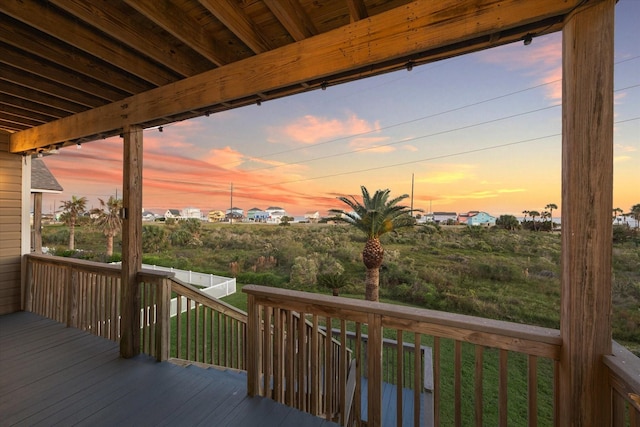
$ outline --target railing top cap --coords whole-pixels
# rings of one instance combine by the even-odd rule
[[[393,304],[352,299],[292,290],[255,285],[245,285],[242,290],[247,294],[269,299],[278,299],[303,305],[310,309],[314,307],[327,307],[332,309],[345,310],[370,314],[376,314],[393,318],[463,329],[543,342],[558,346],[561,344],[560,331],[552,329],[535,326],[458,314]]]

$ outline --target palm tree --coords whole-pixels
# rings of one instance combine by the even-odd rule
[[[96,208],[91,211],[94,224],[95,225],[102,230],[107,239],[106,255],[110,258],[113,254],[113,244],[114,236],[121,230],[122,222],[120,211],[123,206],[122,200],[111,196],[106,203],[103,199],[98,199],[100,203],[100,208]]]
[[[616,220],[618,215],[623,213],[623,210],[621,208],[617,207],[618,208],[613,208],[613,217],[614,223]]]
[[[549,211],[549,216],[551,224],[550,230],[553,231],[553,212],[554,208],[556,211],[558,208],[558,206],[556,204],[552,203],[545,205],[545,209],[548,209]]]
[[[535,232],[536,228],[536,225],[535,218],[541,215],[540,214],[538,211],[533,210],[528,212],[531,218],[532,218],[533,225],[533,229]]]
[[[379,301],[379,269],[383,262],[384,250],[379,240],[380,236],[396,229],[413,225],[415,221],[408,206],[397,205],[402,200],[409,197],[406,193],[389,201],[390,189],[377,190],[372,198],[365,186],[361,186],[362,196],[362,204],[353,196],[349,197],[338,197],[341,201],[350,207],[352,211],[348,212],[338,209],[332,209],[331,213],[336,215],[336,219],[352,225],[366,234],[367,240],[362,255],[366,270],[365,283],[366,287],[365,298],[370,301]]]
[[[85,211],[87,201],[86,197],[80,197],[72,196],[72,200],[63,201],[60,207],[64,212],[63,213],[66,222],[69,227],[69,250],[75,250],[75,227],[78,216]]]

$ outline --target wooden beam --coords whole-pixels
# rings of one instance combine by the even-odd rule
[[[110,38],[103,37],[97,40],[98,34],[89,27],[82,24],[78,21],[57,12],[47,3],[36,0],[5,0],[0,5],[0,11],[22,22],[26,22],[43,32],[68,44],[98,57],[113,65],[157,86],[162,86],[176,80],[177,76],[160,67],[157,67],[131,50],[124,47]]]
[[[559,376],[559,418],[556,425],[593,426],[611,425],[611,393],[603,357],[612,352],[611,318],[612,224],[611,217],[613,178],[613,94],[614,12],[615,0],[596,0],[577,10],[567,18],[563,32],[563,97],[562,180],[562,257],[561,333],[562,341]]]
[[[137,273],[141,270],[142,254],[142,178],[143,146],[143,129],[139,126],[125,126],[123,132],[124,143],[123,162],[123,211],[122,240],[121,313],[121,328],[120,355],[125,358],[133,357],[140,353],[140,290],[137,280]]]
[[[312,21],[301,6],[298,1],[292,0],[263,0],[267,6],[289,33],[295,41],[300,41],[317,34],[318,32]]]
[[[368,13],[365,5],[363,0],[347,0],[347,5],[348,5],[351,22],[355,22],[368,17]]]
[[[150,36],[148,29],[140,25],[136,20],[132,19],[132,12],[124,3],[116,2],[110,2],[108,8],[101,5],[102,1],[74,0],[49,0],[60,8],[78,17],[88,24],[115,38],[124,44],[170,69],[183,77],[194,75],[209,69],[194,61],[193,56],[186,55],[184,51],[166,43],[164,38]]]
[[[491,0],[445,0],[438,2],[424,0],[409,4],[329,32],[215,69],[208,72],[130,97],[125,100],[12,135],[10,148],[12,152],[18,152],[53,143],[110,131],[123,123],[140,124],[186,111],[203,109],[209,106],[235,100],[351,70],[355,70],[398,58],[414,55],[434,49],[443,49],[454,44],[555,17],[561,17],[573,9],[582,0],[540,0],[536,1],[506,0],[497,3]],[[471,43],[466,49],[456,46],[456,54],[474,51],[478,47]]]
[[[201,4],[255,53],[259,53],[276,48],[269,40],[265,39],[257,29],[255,25],[245,13],[242,9],[237,6],[236,2],[232,2],[228,0],[198,0]]]
[[[188,19],[184,12],[171,2],[161,2],[154,0],[123,0],[130,6],[150,19],[159,26],[197,52],[215,65],[220,66],[231,62],[235,59],[227,47],[217,42],[215,37],[204,28],[198,26],[194,26],[192,21]]]

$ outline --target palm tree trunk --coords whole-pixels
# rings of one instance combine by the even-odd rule
[[[113,254],[113,245],[114,235],[110,234],[108,235],[107,236],[107,242],[106,253],[107,257],[111,257]]]
[[[365,299],[369,301],[379,301],[379,267],[376,268],[366,268],[366,275],[365,282],[366,288],[365,295]]]
[[[74,250],[75,248],[75,224],[71,223],[69,227],[69,250]]]

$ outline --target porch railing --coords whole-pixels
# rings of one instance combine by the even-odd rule
[[[121,266],[55,256],[31,254],[25,255],[27,274],[24,293],[25,309],[90,333],[119,343],[121,335]],[[137,276],[140,289],[140,351],[164,361],[168,356],[167,346],[169,334],[169,310],[170,286],[169,277],[171,273],[143,270]]]
[[[407,420],[402,411],[404,380],[404,360],[400,355],[390,367],[383,366],[383,339],[385,335],[395,338],[400,350],[407,341],[416,346],[429,345],[433,350],[433,424],[476,425],[553,425],[555,418],[554,412],[558,377],[556,366],[560,356],[561,341],[559,331],[538,327],[381,303],[376,303],[251,285],[242,288],[248,295],[249,306],[248,355],[248,390],[250,395],[269,395],[260,383],[261,374],[267,372],[288,390],[307,384],[321,387],[323,367],[336,363],[330,352],[322,352],[311,337],[311,351],[307,353],[307,347],[296,348],[284,338],[290,333],[290,313],[297,312],[303,317],[310,317],[314,326],[331,325],[340,331],[341,341],[345,342],[348,331],[355,333],[354,356],[359,379],[368,376],[367,401],[367,425],[378,426],[382,424],[382,381],[390,369],[398,385],[394,415],[389,407],[385,408],[385,420],[391,418],[394,424],[402,425],[406,422],[418,426],[426,423],[427,411],[421,409],[422,375],[413,375],[412,395],[414,412]],[[357,379],[353,405],[361,401],[363,392]],[[414,372],[422,372],[422,358],[413,358]],[[353,408],[353,423],[360,424],[360,408]],[[366,361],[362,349],[362,336],[367,333]],[[296,371],[291,369],[293,359],[306,369]],[[268,324],[273,330],[272,338],[264,334]],[[316,405],[321,395],[317,392],[311,403]],[[286,369],[281,361],[284,356],[289,362]],[[305,343],[309,338],[303,335],[298,338]],[[346,373],[346,360],[340,362]]]

